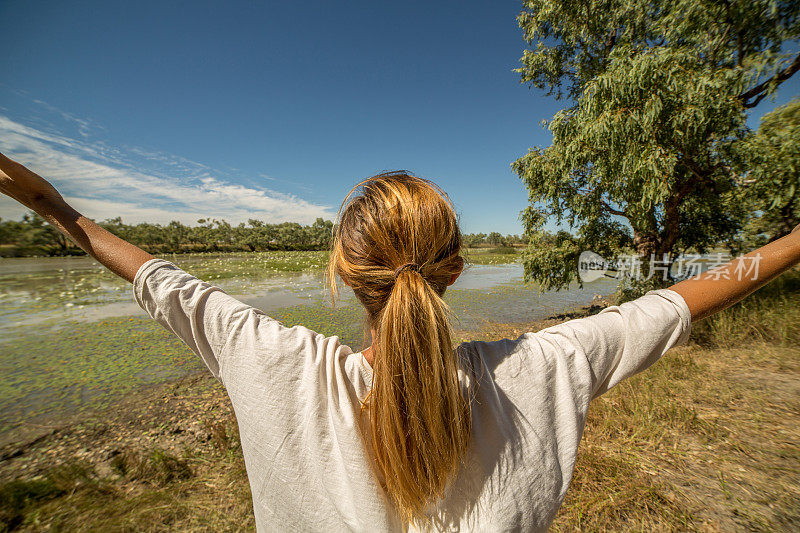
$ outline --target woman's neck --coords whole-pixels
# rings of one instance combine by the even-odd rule
[[[374,356],[372,347],[374,343],[376,335],[376,330],[371,328],[372,345],[362,351],[363,356],[370,366],[373,366]]]

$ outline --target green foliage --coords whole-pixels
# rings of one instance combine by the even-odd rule
[[[23,216],[21,221],[0,221],[0,256],[8,254],[4,249],[10,248],[10,255],[32,255],[41,254],[43,250],[47,250],[47,255],[68,255],[71,249],[78,250],[66,237],[48,223],[36,213],[32,212]]]
[[[558,289],[567,286],[573,277],[572,264],[577,264],[578,258],[581,251],[580,246],[567,232],[558,232],[555,236],[542,231],[532,232],[530,244],[523,254],[523,262],[526,279],[533,279],[541,286],[542,290]]]
[[[462,242],[465,247],[469,248],[478,246],[484,243],[487,236],[485,233],[480,233],[476,234],[462,234]]]
[[[749,223],[748,232],[755,244],[761,244],[765,241],[773,240],[789,233],[800,223],[800,97],[765,115],[756,134],[752,135],[741,147],[742,184],[746,191],[745,198],[752,211],[758,215]]]
[[[500,233],[496,232],[492,232],[487,236],[486,241],[487,243],[494,246],[504,244],[503,237]]]
[[[554,138],[549,148],[534,147],[512,165],[529,190],[530,206],[521,215],[530,243],[525,257],[526,277],[552,289],[565,288],[577,275],[577,254],[590,249],[610,259],[634,251],[647,263],[651,257],[670,260],[686,250],[701,251],[723,244],[731,246],[748,215],[733,166],[740,158],[738,147],[748,138],[746,111],[772,92],[776,86],[800,69],[800,56],[789,59],[781,53],[781,44],[800,35],[798,3],[742,0],[724,3],[705,1],[603,1],[529,0],[517,20],[531,49],[525,51],[519,71],[524,82],[570,102],[546,124]],[[576,231],[552,236],[544,235],[544,224],[551,219]]]
[[[200,219],[196,226],[188,226],[176,221],[163,225],[147,223],[126,224],[119,217],[98,223],[106,230],[152,253],[161,254],[170,253],[219,252],[311,251],[328,250],[333,228],[333,222],[318,218],[313,224],[305,226],[295,223],[269,224],[256,219],[234,226],[224,220]],[[0,221],[0,257],[82,255],[82,251],[36,213],[31,212],[20,221]],[[523,244],[528,240],[518,235],[502,235],[495,232],[488,234],[482,233],[461,235],[465,248],[474,247]]]

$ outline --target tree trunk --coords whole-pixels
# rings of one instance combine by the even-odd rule
[[[657,249],[659,240],[656,234],[651,232],[641,232],[634,230],[634,245],[637,253],[641,258],[649,260],[651,254],[655,254]]]

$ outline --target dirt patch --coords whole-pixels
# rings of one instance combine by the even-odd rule
[[[63,462],[66,457],[81,459],[94,466],[102,465],[123,450],[166,450],[201,449],[213,443],[214,439],[230,440],[229,436],[223,437],[219,426],[231,423],[233,413],[225,390],[214,377],[198,374],[174,382],[141,390],[127,396],[117,406],[88,415],[82,419],[53,427],[53,423],[39,426],[41,433],[21,442],[11,443],[0,449],[0,481],[5,481],[22,472],[33,475],[39,474]]]

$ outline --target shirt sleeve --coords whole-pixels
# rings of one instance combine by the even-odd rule
[[[152,259],[141,266],[132,282],[135,300],[151,317],[186,343],[193,352],[200,356],[214,376],[220,379],[221,355],[231,335],[238,317],[251,311],[251,307],[231,297],[221,289],[195,278],[171,263],[162,259]]]
[[[625,379],[646,369],[653,364],[671,348],[687,342],[691,328],[691,314],[683,298],[677,293],[668,289],[654,290],[637,299],[618,306],[610,306],[594,316],[569,321],[543,330],[539,334],[557,343],[573,344],[575,356],[587,358],[591,373],[592,397],[597,397]]]

